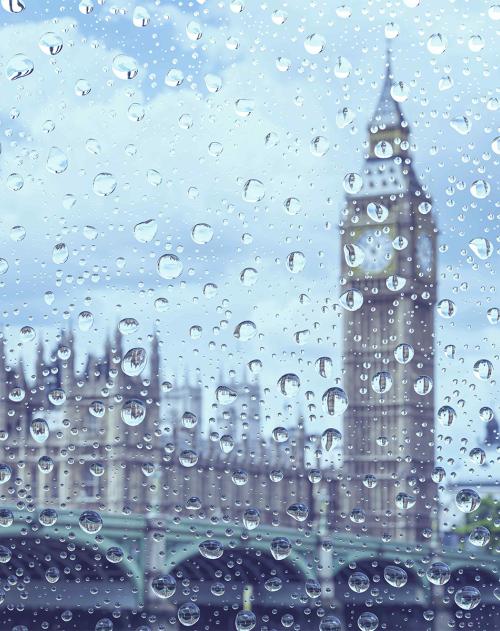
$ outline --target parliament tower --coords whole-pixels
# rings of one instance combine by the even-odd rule
[[[430,197],[415,174],[409,149],[409,127],[395,98],[405,87],[393,80],[389,57],[382,91],[374,114],[368,126],[369,141],[362,173],[346,177],[346,205],[340,221],[342,258],[341,269],[345,311],[343,320],[344,385],[350,404],[344,416],[344,473],[341,527],[387,540],[411,542],[428,538],[437,526],[437,486],[431,479],[434,462],[434,353],[434,308],[436,296],[436,246],[437,234]]]

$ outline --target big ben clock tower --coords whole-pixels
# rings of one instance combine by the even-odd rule
[[[409,150],[409,128],[396,99],[400,85],[392,81],[390,58],[388,59],[383,87],[376,109],[368,128],[369,144],[363,171],[346,177],[347,203],[341,217],[342,277],[345,310],[343,321],[344,382],[350,405],[344,415],[344,455],[341,527],[387,540],[410,542],[430,537],[437,520],[436,486],[431,479],[434,462],[434,408],[433,399],[434,361],[433,357],[434,329],[433,315],[436,293],[436,231],[431,200],[415,175]]]

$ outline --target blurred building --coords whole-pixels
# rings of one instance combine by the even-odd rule
[[[261,523],[288,525],[294,521],[286,512],[288,506],[299,502],[307,507],[310,519],[314,519],[315,499],[320,490],[308,477],[308,470],[319,471],[319,455],[310,445],[300,420],[297,428],[274,438],[262,432],[260,387],[257,380],[230,382],[231,390],[237,395],[228,406],[216,406],[214,418],[203,419],[203,395],[201,385],[191,383],[187,375],[177,384],[161,384],[159,340],[154,336],[146,348],[123,348],[121,333],[107,341],[102,353],[95,351],[78,371],[75,362],[75,340],[72,331],[65,331],[55,349],[48,349],[39,343],[34,374],[28,376],[22,362],[12,365],[6,359],[5,348],[0,354],[0,373],[3,377],[0,461],[8,466],[3,477],[11,500],[42,508],[94,509],[102,513],[153,515],[191,514],[241,525],[246,509],[258,509]]]
[[[355,530],[388,540],[411,542],[429,538],[437,528],[437,489],[431,478],[434,461],[434,404],[433,400],[434,360],[434,307],[436,299],[436,230],[430,196],[416,176],[410,151],[409,126],[399,106],[404,97],[404,85],[395,82],[388,58],[384,83],[375,112],[368,126],[368,139],[365,163],[360,174],[347,174],[344,181],[348,201],[341,217],[343,333],[345,382],[349,405],[344,415],[344,489],[340,522]]]

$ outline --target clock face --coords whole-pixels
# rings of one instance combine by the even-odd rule
[[[357,241],[357,245],[363,250],[365,257],[363,262],[360,266],[360,269],[367,274],[374,275],[379,274],[388,268],[394,256],[394,251],[391,237],[387,234],[382,233],[378,230],[372,230],[368,229],[362,233]]]
[[[419,235],[416,246],[416,254],[417,264],[422,272],[428,274],[431,272],[433,260],[433,248],[431,239],[429,235],[423,233]]]

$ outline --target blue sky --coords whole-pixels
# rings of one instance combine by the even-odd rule
[[[453,321],[436,318],[437,346],[436,406],[452,404],[460,415],[457,426],[442,432],[445,455],[457,459],[448,470],[469,466],[467,453],[485,431],[477,412],[483,404],[497,408],[498,330],[485,316],[488,308],[500,305],[495,289],[498,248],[498,156],[491,147],[498,134],[498,18],[490,2],[445,1],[350,2],[350,18],[330,2],[298,3],[246,3],[242,12],[234,12],[229,2],[143,3],[151,15],[150,25],[139,29],[131,23],[136,2],[107,2],[83,16],[76,1],[60,6],[29,1],[23,14],[0,13],[0,126],[1,246],[10,270],[0,278],[4,324],[11,348],[32,355],[35,342],[19,342],[19,327],[30,324],[39,337],[54,339],[55,332],[87,309],[95,315],[92,331],[79,333],[79,355],[96,345],[121,317],[136,317],[141,325],[137,334],[126,337],[126,348],[140,344],[154,328],[161,332],[164,376],[175,382],[182,367],[198,368],[211,404],[221,366],[225,374],[258,357],[263,363],[261,379],[267,413],[284,425],[307,407],[306,391],[314,391],[318,419],[308,424],[311,432],[322,430],[321,394],[327,387],[343,384],[340,338],[338,214],[343,204],[342,180],[347,172],[362,170],[367,128],[384,75],[386,40],[392,51],[394,78],[408,85],[410,96],[402,106],[412,130],[412,147],[418,176],[431,193],[440,233],[439,294],[456,302],[457,314]],[[183,265],[181,277],[167,282],[157,274],[156,260],[166,252],[176,253]],[[32,75],[10,83],[4,74],[10,58],[21,52],[33,61]],[[118,53],[134,57],[138,63],[138,76],[126,82],[113,75],[112,63]],[[275,386],[279,377],[288,372],[299,374],[302,384],[297,397],[285,401]],[[56,32],[65,43],[62,52],[51,58],[40,51],[38,41],[45,32]],[[109,171],[118,183],[112,196],[98,197],[91,187],[96,174]],[[487,262],[474,257],[467,243],[478,236],[490,238],[496,251]],[[134,239],[134,224],[153,218],[159,223],[155,240],[144,244]],[[46,169],[47,154],[54,145],[66,154],[69,168],[57,176]],[[243,184],[251,178],[262,181],[266,196],[255,205],[242,199]],[[481,382],[473,377],[472,365],[482,357],[494,362],[493,380]],[[191,228],[202,221],[214,229],[213,241],[202,246],[193,242]],[[258,334],[245,343],[232,336],[237,323],[255,321]],[[290,275],[284,261],[293,250],[305,253],[304,272]],[[331,356],[335,371],[328,381],[318,376],[313,362],[320,356]],[[469,189],[477,178],[490,182],[490,196],[478,201]],[[53,246],[63,241],[69,249],[69,260],[60,266],[52,262]],[[337,110],[348,107],[356,114],[353,124],[341,130],[336,123]],[[430,53],[427,40],[438,32],[448,40],[444,53]],[[313,33],[324,38],[323,52],[311,55],[303,44]],[[173,68],[182,70],[185,80],[176,88],[165,86],[164,77]],[[312,156],[310,143],[318,135],[330,143],[323,157]],[[450,126],[451,119],[466,115],[472,126],[464,136]],[[334,68],[339,55],[352,65],[348,78],[337,78]],[[256,284],[247,287],[240,282],[241,270],[251,267],[258,271]],[[300,199],[301,211],[293,217],[285,212],[284,201],[291,196]],[[134,102],[143,105],[146,114],[141,122],[131,121],[127,112]],[[216,75],[223,85],[217,93],[207,91],[205,76]],[[76,96],[74,85],[83,78],[92,88],[87,97]],[[27,237],[19,243],[10,238],[12,226],[24,225]],[[21,174],[25,185],[16,192],[9,189],[9,175]],[[254,101],[249,117],[239,116],[237,100]],[[159,296],[168,299],[168,310],[160,313],[153,305]],[[86,239],[83,227],[91,225],[99,232],[95,241]],[[308,341],[298,346],[293,334],[309,329]],[[442,349],[453,342],[457,347],[454,360],[446,357]],[[203,36],[193,42],[186,32],[195,29],[196,22]],[[151,169],[162,175],[160,185],[149,183]],[[218,285],[215,297],[206,297],[206,283]],[[191,326],[202,326],[200,339],[188,335]],[[450,76],[454,85],[440,90],[440,79]],[[45,292],[54,292],[53,304],[46,304]],[[220,143],[223,152],[216,157],[212,143]],[[279,23],[277,11],[287,12],[286,22]],[[465,456],[458,452],[467,438]]]

